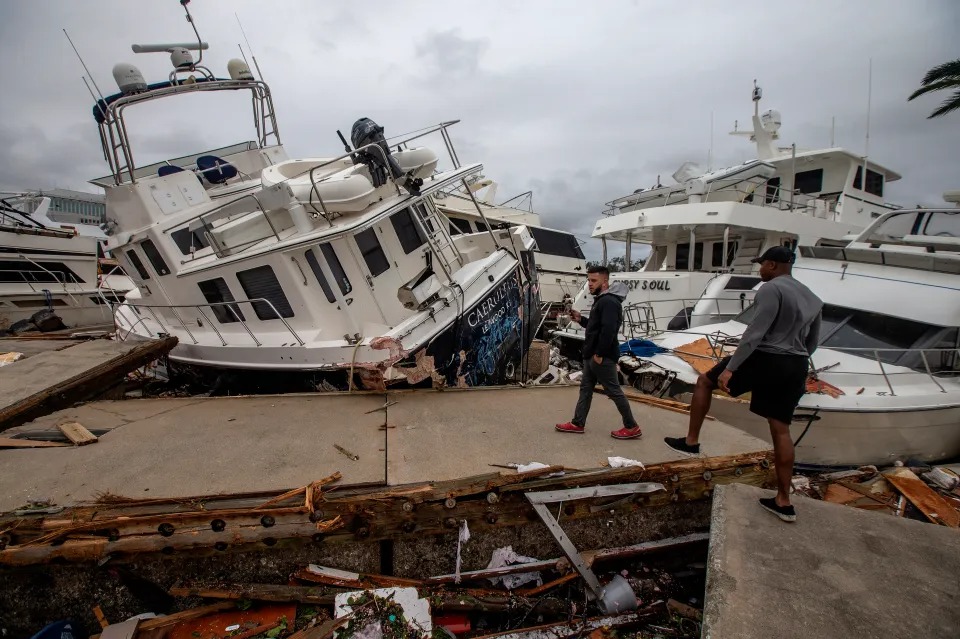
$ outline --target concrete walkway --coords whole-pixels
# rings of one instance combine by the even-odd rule
[[[773,493],[746,485],[735,484],[718,487],[714,497],[703,630],[702,636],[709,639],[808,639],[956,637],[960,634],[960,608],[955,604],[960,582],[960,532],[944,527],[865,511],[802,497],[794,499],[799,521],[788,525],[760,508],[756,499]]]
[[[5,433],[54,431],[60,422],[76,421],[93,431],[107,430],[97,443],[85,447],[0,450],[0,511],[9,510],[36,498],[48,498],[66,506],[104,492],[131,497],[187,496],[231,492],[279,490],[300,486],[339,470],[345,483],[373,482],[395,484],[459,478],[502,470],[489,465],[536,461],[581,469],[599,468],[608,456],[619,455],[651,464],[683,457],[663,444],[663,436],[685,432],[687,416],[638,403],[631,404],[645,434],[641,440],[616,441],[608,433],[621,425],[611,400],[596,396],[585,436],[556,433],[553,424],[569,419],[578,394],[575,387],[483,390],[409,391],[380,394],[291,395],[232,398],[156,399],[96,402],[60,411]],[[715,420],[704,427],[704,452],[712,456],[769,450],[769,444]],[[360,457],[356,462],[337,450],[335,444]]]

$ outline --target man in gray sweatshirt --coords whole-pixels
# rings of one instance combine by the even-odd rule
[[[789,500],[794,458],[794,449],[789,430],[794,410],[805,392],[809,358],[817,347],[820,330],[822,301],[805,286],[791,276],[794,254],[787,247],[772,247],[752,261],[760,264],[759,275],[764,283],[755,296],[753,317],[741,338],[733,356],[724,358],[712,369],[698,378],[691,405],[689,429],[686,438],[664,438],[667,444],[679,452],[699,454],[699,435],[705,417],[710,408],[713,389],[719,387],[734,397],[751,391],[750,411],[768,419],[773,440],[778,491],[775,497],[759,500],[762,506],[785,521],[796,521],[796,513]]]

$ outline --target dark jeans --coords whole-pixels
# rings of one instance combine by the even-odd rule
[[[591,404],[595,386],[599,381],[606,393],[615,404],[622,417],[624,427],[633,428],[638,425],[632,414],[629,403],[620,386],[617,374],[617,364],[615,360],[605,357],[602,364],[598,364],[591,358],[583,361],[583,375],[581,379],[579,398],[576,406],[575,413],[572,423],[578,426],[584,427]]]

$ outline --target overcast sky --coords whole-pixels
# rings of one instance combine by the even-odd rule
[[[782,112],[781,144],[818,149],[830,145],[831,116],[836,119],[836,145],[864,152],[869,59],[873,61],[870,157],[905,176],[888,188],[888,199],[903,204],[940,204],[943,190],[960,188],[960,112],[931,121],[925,118],[945,95],[905,101],[930,67],[959,56],[960,1],[762,1],[658,3],[644,1],[508,2],[323,2],[194,0],[190,6],[203,39],[212,44],[203,61],[222,77],[242,38],[234,13],[238,13],[275,99],[282,139],[291,157],[339,155],[338,128],[346,133],[356,119],[367,115],[385,127],[388,136],[450,119],[462,119],[451,131],[462,162],[483,162],[486,175],[501,183],[498,200],[533,189],[533,203],[546,225],[571,230],[586,239],[606,202],[667,177],[686,159],[706,165],[713,113],[715,167],[753,158],[752,144],[727,135],[735,120],[749,124],[753,79],[764,89],[763,107]],[[80,66],[61,30],[67,28],[105,95],[117,91],[110,72],[115,62],[135,63],[150,82],[166,79],[170,68],[167,54],[133,55],[131,43],[187,42],[194,37],[177,0],[6,1],[0,4],[0,37],[5,89],[0,110],[0,188],[18,190],[55,187],[96,190],[85,181],[107,174]],[[190,99],[182,109],[145,110],[131,124],[138,160],[143,163],[254,138],[247,100],[206,103]],[[600,252],[591,241],[588,258]]]

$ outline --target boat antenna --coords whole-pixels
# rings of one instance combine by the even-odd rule
[[[835,145],[835,116],[832,116],[831,121],[831,127],[830,148],[833,148]]]
[[[258,64],[257,59],[253,51],[244,29],[237,13],[235,11],[235,17],[237,21],[242,34],[245,41],[248,49],[251,53],[251,58],[253,62],[261,81],[265,81],[264,76]]]
[[[102,92],[99,88],[92,74],[89,70],[78,50],[69,35],[66,29],[64,27],[63,31],[67,39],[74,51],[83,68],[99,95],[101,100],[105,100]],[[86,79],[83,80],[86,84]]]
[[[861,179],[861,189],[866,193],[867,179],[867,161],[869,154],[870,130],[871,101],[872,99],[872,58],[870,58],[868,65],[868,93],[867,100],[866,123],[865,148],[863,163],[863,169]]]
[[[711,110],[710,119],[710,145],[708,153],[707,171],[709,172],[713,170],[712,164],[713,160],[714,144],[714,112],[715,111]]]
[[[242,46],[238,43],[238,48],[240,51],[243,59],[248,68],[249,68],[249,62],[247,59],[243,49],[242,50]]]
[[[183,7],[185,11],[187,20],[194,31],[198,41],[198,47],[199,55],[195,65],[199,65],[202,63],[202,59],[204,47],[204,43],[199,35],[198,30],[189,11],[188,5],[191,0],[180,0],[180,3]]]

